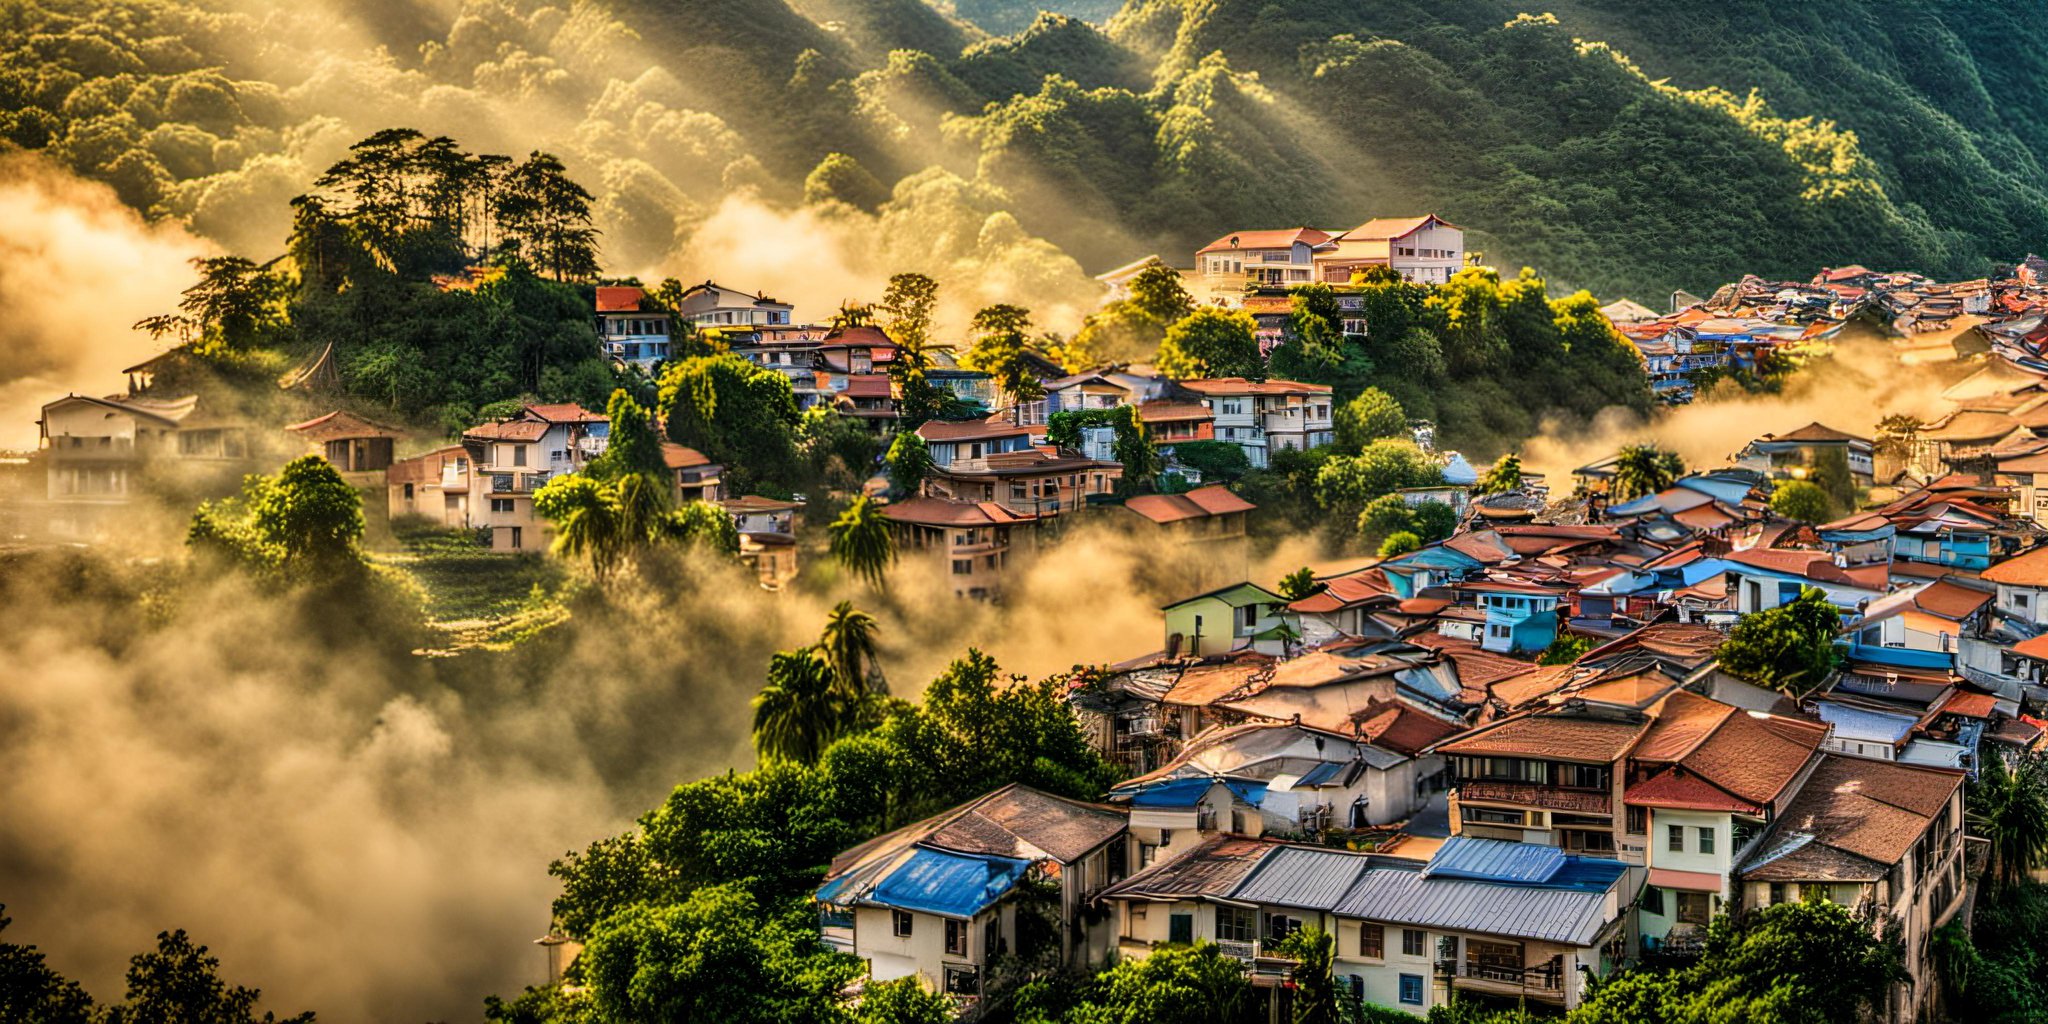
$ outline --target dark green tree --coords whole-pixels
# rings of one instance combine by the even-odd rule
[[[754,699],[753,739],[757,753],[762,760],[785,760],[814,765],[833,741],[848,731],[855,705],[837,681],[832,667],[818,648],[810,647],[776,653],[770,663],[766,685]]]
[[[93,1024],[95,1019],[93,1001],[80,986],[47,966],[45,955],[35,946],[0,942],[0,1019],[21,1024]],[[4,915],[4,905],[0,905],[0,932],[4,932],[12,920]]]
[[[886,571],[895,558],[894,540],[883,507],[864,495],[856,497],[829,526],[830,548],[835,559],[845,568],[877,589],[886,587]]]
[[[203,1021],[209,1024],[269,1024],[313,1024],[314,1016],[310,1011],[282,1019],[268,1011],[257,1017],[255,1007],[260,998],[260,990],[227,984],[217,973],[221,962],[205,946],[195,945],[183,930],[159,933],[155,952],[133,956],[128,972],[125,1002],[105,1008],[103,1024],[180,1024]]]
[[[671,440],[694,448],[724,466],[735,490],[749,492],[764,484],[786,486],[797,474],[796,429],[801,419],[788,378],[735,355],[718,355],[682,360],[671,364],[663,371],[659,394],[660,410]]]
[[[922,437],[912,431],[905,430],[896,434],[885,457],[885,466],[894,494],[904,497],[916,497],[921,491],[923,483],[933,469],[930,452]]]
[[[1736,676],[1790,693],[1804,692],[1822,684],[1833,669],[1836,658],[1834,642],[1841,628],[1841,613],[1832,605],[1824,591],[1808,587],[1792,602],[1741,617],[1716,656],[1721,667]]]
[[[641,475],[666,487],[671,477],[661,448],[662,439],[648,411],[627,390],[620,388],[613,391],[607,404],[608,436],[606,450],[589,463],[586,472],[598,480],[613,481],[630,474]]]
[[[1782,518],[1801,523],[1812,524],[1823,522],[1831,518],[1831,501],[1826,491],[1816,484],[1805,480],[1786,479],[1776,482],[1769,503],[1772,513]]]
[[[1337,447],[1343,452],[1356,453],[1372,441],[1382,438],[1404,438],[1409,436],[1408,418],[1400,404],[1383,390],[1368,387],[1349,401],[1339,404],[1334,411],[1334,424]]]
[[[1250,315],[1239,310],[1227,310],[1217,307],[1202,307],[1168,327],[1155,361],[1160,373],[1178,379],[1237,377],[1263,379],[1266,367],[1255,335],[1256,325]]]

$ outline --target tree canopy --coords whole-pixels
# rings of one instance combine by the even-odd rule
[[[1718,651],[1717,658],[1722,668],[1738,676],[1786,692],[1802,692],[1822,684],[1837,661],[1834,642],[1842,626],[1841,615],[1821,589],[1805,588],[1797,598],[1782,605],[1742,616]]]

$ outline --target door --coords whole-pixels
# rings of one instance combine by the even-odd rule
[[[1177,944],[1193,944],[1193,927],[1194,919],[1192,914],[1174,913],[1169,916],[1169,942]]]

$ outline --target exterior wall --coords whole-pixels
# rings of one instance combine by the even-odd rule
[[[1463,266],[1465,255],[1462,230],[1435,222],[1405,237],[1390,241],[1389,265],[1406,280],[1427,283],[1443,283]],[[1445,255],[1423,255],[1427,252]]]
[[[1165,612],[1165,630],[1168,640],[1177,633],[1182,637],[1181,652],[1185,654],[1213,654],[1233,649],[1244,639],[1274,627],[1285,621],[1278,613],[1280,606],[1258,605],[1254,614],[1253,624],[1247,628],[1240,617],[1244,613],[1219,597],[1211,596],[1178,604]]]
[[[911,935],[904,937],[895,936],[891,908],[859,906],[854,911],[854,954],[868,961],[870,977],[879,982],[917,976],[931,989],[943,991],[948,967],[977,971],[987,960],[987,936],[992,921],[1004,949],[1015,946],[1014,915],[1001,903],[967,922],[965,954],[948,953],[945,948],[945,917],[911,911]]]
[[[1339,980],[1339,992],[1358,991],[1366,1002],[1423,1016],[1432,1007],[1449,1002],[1449,988],[1437,978],[1434,966],[1439,936],[1424,929],[1423,956],[1408,956],[1404,951],[1401,925],[1382,923],[1382,957],[1370,958],[1363,955],[1361,935],[1367,922],[1338,918],[1335,925],[1335,955],[1333,959],[1333,972]],[[1400,997],[1402,975],[1419,978],[1420,1002],[1403,1002]],[[1362,980],[1355,983],[1348,981],[1354,976]]]
[[[2039,626],[2048,625],[2048,591],[1999,583],[1995,600],[1997,610],[2000,614]]]

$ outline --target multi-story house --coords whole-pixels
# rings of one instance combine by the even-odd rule
[[[670,350],[670,331],[669,314],[647,302],[645,292],[636,286],[601,286],[595,289],[595,308],[599,338],[606,355],[614,360],[646,368],[668,358]]]
[[[1838,451],[1843,454],[1852,477],[1863,486],[1870,486],[1874,471],[1874,445],[1871,440],[1831,428],[1817,422],[1813,422],[1781,435],[1766,434],[1752,441],[1737,457],[1737,464],[1777,476],[1803,476],[1815,467],[1824,452]]]
[[[246,424],[218,417],[201,408],[196,395],[172,399],[129,397],[96,398],[71,394],[43,406],[38,420],[48,506],[47,527],[55,536],[85,539],[103,534],[129,505],[146,494],[148,481],[179,489],[222,490],[250,469],[252,441]]]
[[[1329,386],[1279,380],[1251,381],[1241,377],[1183,381],[1182,388],[1195,394],[1212,415],[1214,439],[1236,443],[1243,448],[1252,467],[1267,467],[1270,451],[1289,448],[1304,450],[1328,445],[1333,441],[1332,390]]]
[[[1186,442],[1215,440],[1215,415],[1207,405],[1197,402],[1162,400],[1143,403],[1139,407],[1139,416],[1150,441],[1163,454],[1170,454],[1175,445]]]
[[[1291,229],[1242,231],[1223,236],[1197,251],[1194,262],[1201,289],[1216,297],[1241,296],[1248,286],[1287,288],[1315,281],[1315,256],[1335,250],[1330,233],[1313,228],[1301,227]]]
[[[510,418],[480,425],[465,432],[462,440],[474,468],[468,511],[472,525],[488,530],[488,546],[496,550],[515,551],[545,550],[545,524],[533,513],[532,493],[555,476],[576,472],[604,450],[608,440],[609,418],[572,404],[529,405]]]
[[[1456,780],[1450,803],[1452,829],[1455,834],[1547,845],[1603,857],[1621,854],[1620,833],[1626,757],[1650,726],[1650,716],[1635,706],[1582,699],[1569,705],[1542,708],[1506,716],[1436,746],[1435,751],[1450,758]]]
[[[1730,877],[1762,831],[1783,812],[1810,771],[1819,763],[1828,726],[1805,719],[1749,712],[1681,690],[1671,694],[1658,709],[1655,723],[1631,752],[1626,773],[1624,847],[1645,846],[1649,882],[1639,902],[1639,928],[1645,949],[1668,952],[1698,951],[1709,918],[1723,911],[1732,897]]]
[[[471,460],[468,448],[461,444],[445,446],[414,457],[397,460],[386,470],[387,507],[390,518],[424,517],[448,528],[466,528],[471,526],[470,505],[472,490]]]
[[[1046,519],[1082,509],[1089,497],[1113,493],[1123,473],[1118,462],[1081,457],[1065,450],[1027,449],[987,454],[979,458],[955,458],[943,467],[935,465],[923,483],[923,493],[931,497],[972,502],[993,502],[1016,514]]]
[[[1036,517],[1015,513],[995,502],[958,501],[931,497],[917,497],[886,504],[881,512],[888,521],[898,550],[905,559],[927,557],[941,566],[955,596],[989,600],[999,597],[1012,553],[1014,529],[1035,527]]]
[[[1963,771],[1828,754],[1814,767],[1796,796],[1739,862],[1740,904],[1752,908],[1808,898],[1827,899],[1869,916],[1874,931],[1899,927],[1909,980],[1895,988],[1888,1009],[1892,1020],[1928,1019],[1937,990],[1930,935],[1955,916],[1965,899]]]
[[[685,290],[678,304],[683,318],[701,328],[749,327],[791,325],[792,305],[770,298],[760,292],[749,294],[708,281]]]
[[[796,539],[804,506],[801,502],[785,501],[752,495],[724,500],[721,504],[733,520],[739,537],[739,555],[742,561],[754,568],[764,590],[779,590],[794,580],[798,571],[798,554]]]
[[[1112,931],[1082,911],[1100,890],[1127,877],[1130,867],[1125,814],[1116,808],[1078,802],[1013,784],[955,809],[855,847],[836,858],[815,898],[821,906],[821,932],[826,943],[865,960],[872,981],[918,977],[928,989],[945,993],[973,1006],[985,996],[990,964],[1003,955],[1038,956],[1050,952],[1057,962],[1079,965],[1098,964],[1114,950]],[[1022,896],[1032,880],[1056,886],[1058,896],[1046,906]]]
[[[1847,614],[1885,593],[1889,579],[1889,567],[1882,564],[1853,567],[1838,566],[1831,555],[1822,551],[1764,548],[1751,548],[1726,555],[1725,582],[1727,591],[1735,596],[1735,608],[1740,614],[1747,615],[1777,607],[1797,599],[1806,588],[1822,590],[1830,602]]]
[[[1290,637],[1300,634],[1285,597],[1252,583],[1244,581],[1164,605],[1165,649],[1175,655],[1204,656],[1253,646],[1277,654]]]
[[[1388,266],[1405,280],[1421,283],[1443,283],[1465,265],[1463,230],[1431,214],[1418,217],[1375,219],[1332,237],[1329,249],[1314,254],[1315,279],[1332,284],[1349,284],[1353,275],[1373,266]]]
[[[313,453],[321,455],[352,483],[366,487],[381,484],[394,459],[394,446],[403,433],[345,411],[338,410],[316,418],[286,426],[285,430],[302,440]]]
[[[1541,651],[1556,639],[1559,621],[1558,610],[1569,594],[1562,588],[1514,580],[1477,580],[1458,584],[1457,590],[1474,595],[1486,618],[1481,644],[1484,649],[1501,653],[1522,654]]]
[[[934,466],[942,469],[951,467],[957,462],[964,467],[984,460],[990,455],[1031,451],[1033,434],[1042,437],[1044,428],[1014,423],[1004,416],[992,416],[984,419],[956,421],[930,420],[918,427],[916,433],[925,441]]]

